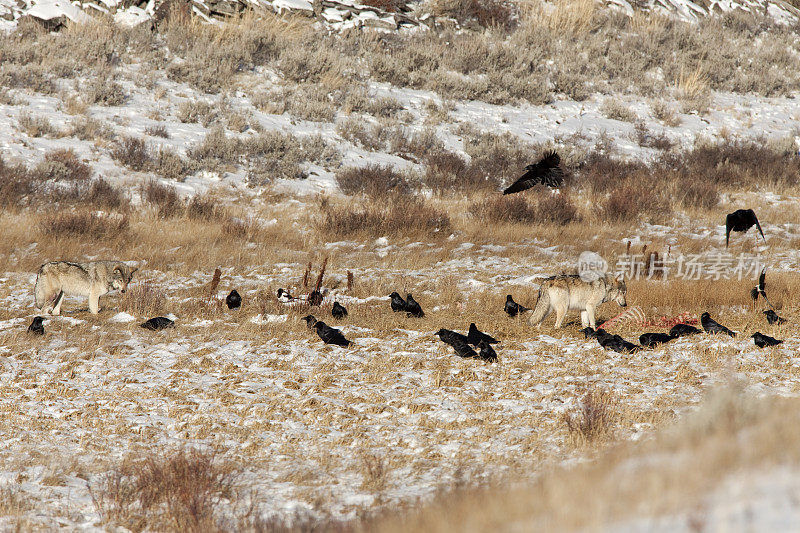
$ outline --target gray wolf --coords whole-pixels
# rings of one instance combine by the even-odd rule
[[[75,263],[62,261],[44,263],[39,269],[35,285],[35,305],[45,313],[56,315],[60,314],[61,305],[65,296],[88,296],[89,308],[90,312],[96,315],[99,311],[99,297],[113,290],[125,292],[135,270],[122,261],[94,261],[83,263]]]
[[[546,278],[540,287],[537,302],[529,318],[529,323],[538,327],[549,314],[555,311],[556,315],[555,327],[559,329],[568,310],[580,310],[582,327],[590,326],[596,329],[595,314],[597,306],[608,301],[615,301],[622,307],[626,307],[626,287],[625,282],[607,274],[593,281],[586,281],[578,275],[564,274]]]

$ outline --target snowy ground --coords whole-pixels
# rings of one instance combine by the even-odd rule
[[[594,341],[584,341],[574,325],[561,332],[531,330],[526,322],[505,317],[501,309],[505,288],[520,294],[523,287],[508,281],[490,294],[459,284],[459,304],[440,301],[443,286],[431,281],[453,268],[445,260],[408,274],[407,282],[429,315],[421,321],[392,314],[384,294],[350,296],[342,289],[335,297],[350,309],[350,317],[338,326],[356,344],[349,349],[324,346],[299,318],[308,311],[273,301],[260,306],[254,302],[257,289],[272,292],[300,275],[303,264],[264,265],[234,276],[226,270],[217,297],[236,287],[246,300],[243,309],[231,312],[219,306],[199,313],[196,292],[209,281],[206,272],[184,277],[145,269],[140,278],[165,293],[178,327],[160,334],[137,327],[146,317],[121,312],[116,296],[104,296],[105,308],[97,318],[85,311],[85,301],[68,300],[64,316],[46,321],[47,336],[32,340],[23,332],[31,316],[31,274],[10,272],[2,275],[0,325],[3,480],[37,509],[31,525],[100,528],[101,519],[88,491],[114,463],[131,452],[157,452],[185,445],[215,448],[246,469],[247,486],[256,490],[260,514],[354,517],[359,509],[425,497],[457,481],[476,482],[504,475],[533,475],[541,465],[573,456],[562,417],[576,408],[589,383],[609,389],[620,402],[619,437],[635,439],[697,401],[706,388],[735,376],[745,380],[756,395],[793,395],[800,392],[800,363],[792,356],[800,347],[793,327],[756,326],[787,341],[776,349],[759,351],[747,334],[735,339],[705,336],[679,340],[659,349],[626,356],[601,350]],[[465,331],[470,320],[501,339],[499,365],[460,360],[432,334],[441,326]],[[458,265],[465,277],[492,278],[497,251],[470,247],[468,266]],[[731,326],[745,329],[754,316],[742,311],[724,316]],[[375,481],[363,466],[375,457],[387,472]],[[339,264],[346,265],[361,253],[340,251]],[[633,339],[641,330],[628,325],[618,331]],[[401,273],[373,271],[373,275],[389,281]],[[616,304],[605,304],[604,317],[617,313]],[[335,324],[327,309],[311,311]],[[392,252],[409,255],[419,247],[413,245]]]
[[[146,317],[127,313],[119,296],[104,296],[100,316],[89,315],[82,301],[68,300],[63,317],[47,320],[45,338],[30,339],[24,331],[32,316],[32,271],[0,271],[0,481],[25,504],[2,525],[9,527],[22,517],[29,528],[103,529],[103,519],[88,490],[128,454],[157,454],[186,445],[213,449],[245,469],[245,480],[262,515],[354,518],[361,510],[429,497],[440,488],[509,476],[533,477],[544,466],[578,458],[562,417],[575,409],[589,384],[610,389],[619,402],[618,438],[641,439],[654,427],[697,403],[707,388],[738,376],[757,395],[797,395],[800,388],[795,298],[787,298],[784,312],[791,324],[777,328],[763,325],[761,315],[743,307],[717,309],[730,326],[746,333],[734,339],[699,336],[628,356],[605,351],[580,336],[575,325],[555,333],[548,324],[538,331],[501,313],[505,294],[513,292],[522,303],[532,303],[536,278],[571,267],[584,245],[538,238],[501,245],[468,242],[456,233],[443,242],[326,242],[323,251],[333,256],[331,277],[354,271],[358,285],[352,293],[340,288],[334,296],[351,311],[341,330],[356,344],[350,349],[325,347],[299,320],[307,311],[256,296],[273,295],[278,287],[295,286],[306,265],[302,260],[253,264],[247,271],[225,268],[217,299],[236,287],[246,300],[242,310],[230,312],[217,303],[205,304],[201,289],[210,281],[208,269],[185,273],[185,264],[159,270],[144,266],[134,279],[164,293],[178,327],[160,334],[137,327]],[[449,109],[446,120],[433,127],[446,148],[464,154],[460,125],[578,151],[609,138],[623,156],[648,160],[656,151],[637,145],[633,123],[604,117],[604,96],[582,102],[560,101],[548,106],[499,106],[478,102],[442,102],[436,94],[371,83],[371,96],[395,98],[408,114],[402,125],[410,132],[424,132],[430,100]],[[679,113],[679,102],[670,101],[681,123],[670,127],[653,118],[649,101],[631,96],[619,98],[647,127],[684,147],[725,134],[746,138],[799,139],[800,117],[795,99],[715,93],[707,115]],[[187,101],[223,102],[154,73],[155,89],[134,84],[136,65],[120,81],[129,96],[124,106],[89,106],[86,115],[113,128],[115,135],[145,137],[153,147],[167,146],[182,155],[204,138],[211,128],[177,119],[180,104]],[[33,163],[54,148],[71,148],[100,175],[138,196],[136,186],[153,176],[124,169],[110,157],[108,144],[71,137],[29,137],[17,125],[23,111],[44,118],[63,131],[73,119],[63,102],[73,83],[62,79],[63,96],[11,91],[18,105],[0,105],[0,151],[4,157]],[[299,136],[320,135],[340,150],[343,165],[390,164],[400,168],[417,164],[394,154],[364,150],[341,137],[335,123],[316,123],[263,112],[253,105],[251,95],[272,88],[270,72],[258,72],[258,88],[228,95],[225,103],[268,131],[279,130]],[[771,247],[755,246],[776,273],[797,271],[800,228],[792,214],[798,198],[745,190],[724,198],[721,209],[742,201],[757,201],[775,217],[764,229]],[[591,245],[623,250],[626,241],[715,249],[725,240],[719,225],[681,215],[669,226],[643,225]],[[472,322],[502,340],[499,365],[459,360],[433,334],[440,326],[463,331]],[[306,180],[276,180],[267,189],[298,209],[313,207],[317,193],[337,194],[333,168],[309,166]],[[248,187],[244,169],[219,174],[202,172],[174,185],[185,197],[212,189],[246,204],[266,191]],[[393,290],[411,290],[429,315],[421,321],[392,314],[386,295]],[[748,337],[755,329],[787,340],[778,348],[760,351]],[[161,125],[169,132],[169,139],[147,136],[146,128]],[[724,526],[729,517],[722,506],[707,519]],[[647,295],[649,285],[632,283],[633,299]],[[618,331],[633,340],[643,331],[629,325]],[[603,318],[618,313],[614,303],[603,306]],[[327,308],[312,312],[335,324]],[[34,255],[36,249],[22,246],[16,253]],[[306,250],[285,250],[284,256],[297,257]],[[631,531],[652,526],[630,523]],[[667,518],[663,530],[676,525]]]

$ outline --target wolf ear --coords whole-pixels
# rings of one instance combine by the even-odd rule
[[[138,269],[138,267],[134,267],[134,268],[130,270],[130,276],[132,276]]]

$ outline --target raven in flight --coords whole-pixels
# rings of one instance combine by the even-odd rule
[[[503,191],[504,195],[520,192],[530,188],[540,183],[552,188],[560,188],[563,184],[563,171],[560,166],[560,156],[554,151],[550,151],[538,162],[525,167],[526,173],[517,180],[510,186]]]
[[[764,240],[766,242],[763,232],[755,213],[752,209],[741,209],[726,215],[726,248],[728,247],[729,241],[729,236],[731,231],[740,232],[746,232],[754,225],[758,228],[759,232]]]

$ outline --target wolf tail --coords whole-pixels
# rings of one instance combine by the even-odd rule
[[[543,286],[539,291],[536,304],[530,315],[529,320],[529,325],[538,325],[546,318],[549,313],[550,305],[550,300],[549,291]]]
[[[42,279],[42,274],[43,266],[38,272],[34,289],[35,303],[35,307],[39,309],[43,308],[47,301],[47,294],[45,294],[46,290],[45,286],[46,284]]]

